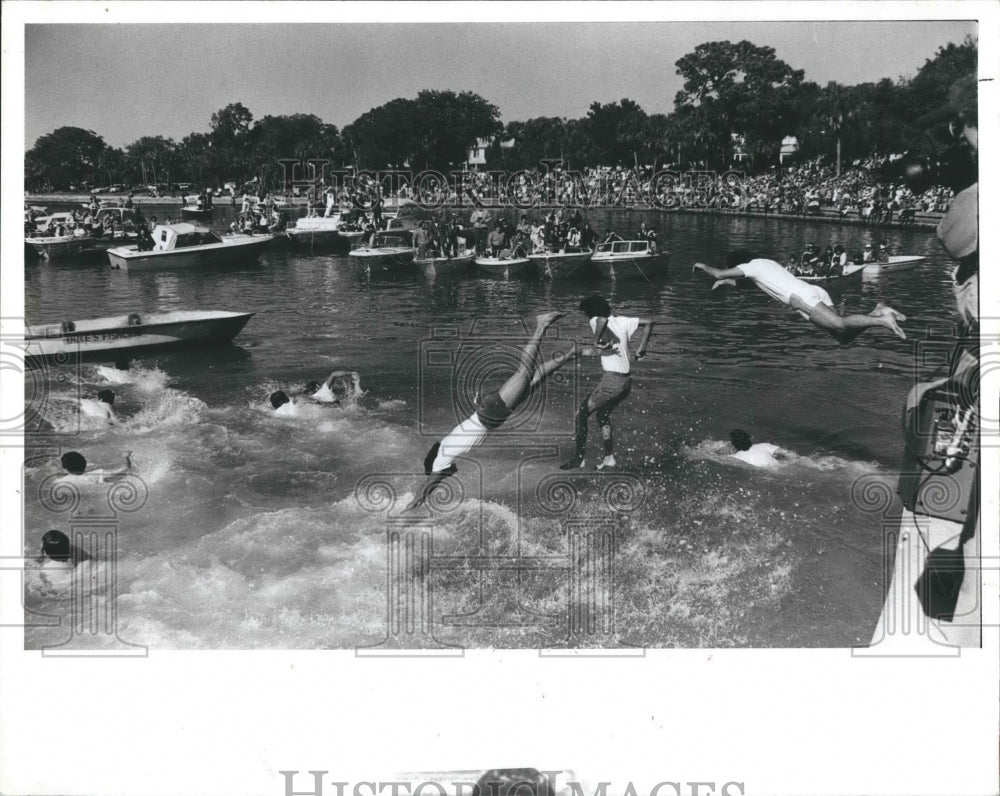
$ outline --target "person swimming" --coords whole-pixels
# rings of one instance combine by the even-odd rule
[[[342,406],[342,400],[359,397],[363,394],[359,372],[353,371],[338,370],[333,372],[321,383],[314,380],[307,382],[303,389],[290,396],[283,390],[277,390],[268,397],[275,414],[294,415],[295,411],[294,396],[303,395],[318,403]]]
[[[42,558],[53,562],[69,564],[75,566],[92,558],[85,551],[73,545],[67,535],[59,530],[52,529],[43,534],[42,541]]]
[[[115,424],[117,420],[114,410],[115,393],[109,389],[103,389],[98,392],[96,396],[96,400],[88,399],[82,399],[80,402],[80,410],[84,415],[105,420],[110,424]]]
[[[95,477],[100,481],[107,479],[119,478],[133,471],[132,451],[127,451],[124,457],[125,466],[116,471],[106,471],[100,468],[87,471],[87,460],[82,454],[76,451],[70,451],[60,456],[60,464],[65,474],[75,476],[81,476],[85,475]]]
[[[736,451],[728,456],[758,467],[769,467],[787,458],[786,453],[778,446],[768,443],[761,443],[753,444],[751,438],[747,432],[741,429],[735,429],[730,432],[730,439]]]

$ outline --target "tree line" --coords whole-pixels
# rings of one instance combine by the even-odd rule
[[[280,190],[285,173],[281,159],[324,160],[330,168],[435,170],[446,172],[464,167],[469,149],[481,138],[491,142],[486,153],[487,168],[509,170],[537,168],[542,159],[561,159],[570,169],[597,165],[687,169],[692,167],[723,170],[737,163],[754,174],[775,167],[782,138],[792,134],[799,140],[801,159],[840,154],[845,161],[909,151],[925,155],[939,146],[929,133],[915,129],[912,120],[944,103],[951,82],[977,67],[977,43],[971,37],[940,47],[914,77],[848,86],[833,82],[821,87],[776,56],[775,49],[745,41],[705,42],[675,62],[683,83],[670,114],[648,114],[631,98],[609,103],[593,102],[582,119],[542,117],[502,124],[498,108],[474,92],[422,91],[413,99],[399,98],[372,109],[341,130],[308,113],[257,118],[239,101],[212,114],[209,133],[190,133],[179,142],[160,136],[144,136],[122,149],[111,147],[95,132],[68,125],[39,138],[25,156],[25,178],[28,191],[84,189],[100,186],[192,183],[198,186],[220,187],[229,180],[241,185],[257,177],[258,185]]]

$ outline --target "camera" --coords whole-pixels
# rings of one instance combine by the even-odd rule
[[[915,196],[919,196],[934,185],[944,185],[958,193],[975,183],[978,178],[978,166],[968,146],[964,143],[957,143],[944,150],[925,158],[907,154],[900,159],[887,164],[883,169],[883,177],[892,180],[902,179]]]

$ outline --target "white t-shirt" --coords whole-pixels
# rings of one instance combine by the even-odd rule
[[[757,467],[766,467],[773,466],[777,461],[774,454],[781,449],[777,446],[769,443],[758,443],[752,445],[748,450],[742,451],[738,451],[730,456]]]
[[[601,354],[601,366],[606,371],[626,374],[630,372],[630,361],[628,341],[638,328],[638,318],[610,315],[607,320],[607,328],[619,339],[619,345]],[[590,319],[590,328],[596,333],[598,318],[594,317]]]
[[[798,295],[810,308],[821,302],[832,307],[833,303],[828,293],[817,284],[808,283],[799,279],[778,263],[767,259],[759,258],[736,266],[746,277],[750,278],[765,292],[773,298],[788,305],[792,295]]]
[[[453,429],[441,442],[437,455],[431,467],[432,472],[441,472],[453,464],[455,458],[464,455],[478,446],[489,432],[482,424],[477,413],[473,412],[471,416]]]

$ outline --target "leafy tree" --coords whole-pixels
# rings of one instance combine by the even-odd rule
[[[144,136],[125,148],[125,160],[129,184],[153,184],[168,181],[168,175],[175,168],[177,144],[171,139],[166,139],[161,136]]]
[[[104,173],[104,164],[112,162],[103,157],[108,148],[103,138],[92,131],[67,126],[59,128],[37,140],[34,146],[26,155],[26,175],[30,185],[48,185],[53,189],[65,189],[72,185],[79,187],[86,182],[95,185],[107,178],[108,183],[112,182],[110,175]]]
[[[709,128],[702,137],[713,146],[708,158],[710,165],[720,167],[729,166],[732,134],[737,133],[744,135],[750,145],[759,148],[762,142],[780,137],[782,128],[790,123],[795,94],[803,82],[804,70],[796,70],[776,57],[774,48],[757,46],[748,41],[737,42],[722,41],[703,43],[676,62],[677,73],[684,78],[683,88],[675,96],[675,109],[690,105],[703,109],[702,120]]]

